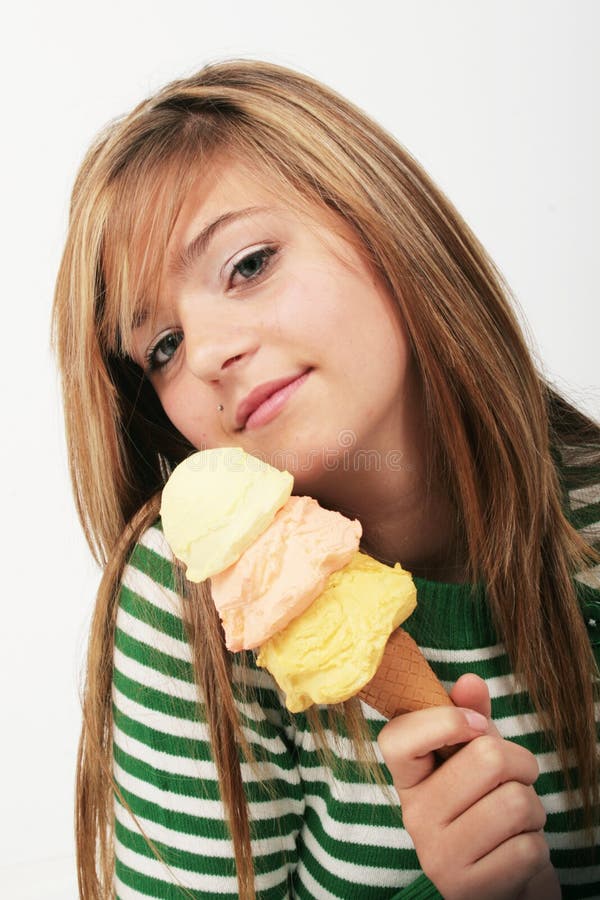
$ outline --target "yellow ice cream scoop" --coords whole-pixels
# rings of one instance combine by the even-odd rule
[[[233,564],[267,527],[290,496],[293,486],[293,477],[288,471],[281,471],[237,447],[226,447],[200,451],[188,457],[175,468],[163,490],[160,513],[165,537],[176,557],[187,565],[186,577],[192,582],[200,582]]]
[[[380,664],[390,633],[413,612],[416,606],[416,590],[411,575],[397,563],[392,569],[358,550],[349,563],[329,576],[325,589],[304,612],[262,645],[257,660],[258,665],[268,669],[286,695],[286,705],[291,712],[301,712],[314,703],[325,704],[342,702],[358,692],[372,679]]]

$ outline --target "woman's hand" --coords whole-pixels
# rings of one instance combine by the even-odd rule
[[[553,866],[549,863],[546,867],[529,881],[524,889],[518,896],[518,900],[560,900],[561,896],[561,890],[556,871]]]
[[[542,831],[547,816],[533,786],[539,772],[535,757],[527,750],[502,738],[489,718],[490,704],[487,686],[477,675],[465,675],[457,682],[450,696],[457,707],[434,708],[406,714],[390,721],[380,732],[378,742],[400,799],[405,827],[413,840],[422,869],[446,900],[459,900],[484,897],[488,900],[531,900],[540,896],[539,887],[544,886],[543,900],[552,900],[561,896],[558,881],[549,860],[549,850]],[[435,751],[457,744],[465,744],[437,768]]]

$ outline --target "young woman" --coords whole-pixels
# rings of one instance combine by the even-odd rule
[[[169,85],[103,130],[87,154],[74,185],[68,236],[56,288],[53,329],[63,386],[70,463],[77,508],[92,551],[105,569],[91,630],[78,771],[76,817],[80,888],[82,897],[367,897],[555,897],[599,897],[597,651],[599,614],[600,428],[558,395],[537,372],[511,309],[508,288],[467,225],[406,150],[356,107],[305,75],[263,62],[230,60]],[[161,490],[175,465],[198,448],[236,445],[295,475],[294,489],[363,523],[361,548],[387,563],[399,561],[415,575],[419,604],[406,626],[451,692],[455,706],[385,720],[358,700],[292,717],[269,674],[256,668],[252,653],[227,653],[209,586],[188,584],[165,543],[158,514]],[[459,748],[442,763],[434,752],[447,744]]]

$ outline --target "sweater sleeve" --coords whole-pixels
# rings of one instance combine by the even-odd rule
[[[181,600],[174,591],[172,556],[159,527],[153,526],[142,535],[124,571],[120,589],[114,647],[113,686],[113,768],[116,787],[114,803],[115,827],[115,891],[117,898],[238,897],[233,847],[227,826],[202,702],[198,702],[189,648],[181,616]],[[285,738],[276,695],[265,672],[251,671],[261,704],[249,702],[237,689],[238,668],[234,666],[234,690],[245,734],[259,763],[257,773],[242,762],[250,815],[257,896],[271,900],[288,896],[288,878],[296,862],[295,844],[304,808],[300,778]]]
[[[427,876],[423,874],[414,881],[393,896],[390,900],[443,900],[442,896],[437,889]]]

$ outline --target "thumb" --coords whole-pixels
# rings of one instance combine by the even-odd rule
[[[463,675],[459,678],[450,692],[450,696],[454,704],[458,706],[475,710],[489,719],[491,718],[491,702],[487,685],[483,679],[472,673],[468,673]]]
[[[450,692],[449,696],[455,705],[467,709],[471,709],[485,716],[490,722],[487,734],[502,737],[491,719],[491,702],[487,685],[485,681],[474,673],[466,673],[459,678]],[[462,743],[437,750],[437,754],[440,759],[446,760],[461,748]]]
[[[500,737],[500,733],[491,720],[491,700],[486,682],[474,673],[466,673],[459,678],[450,692],[450,696],[454,704],[461,707],[471,709],[485,716],[490,722],[488,733]]]

